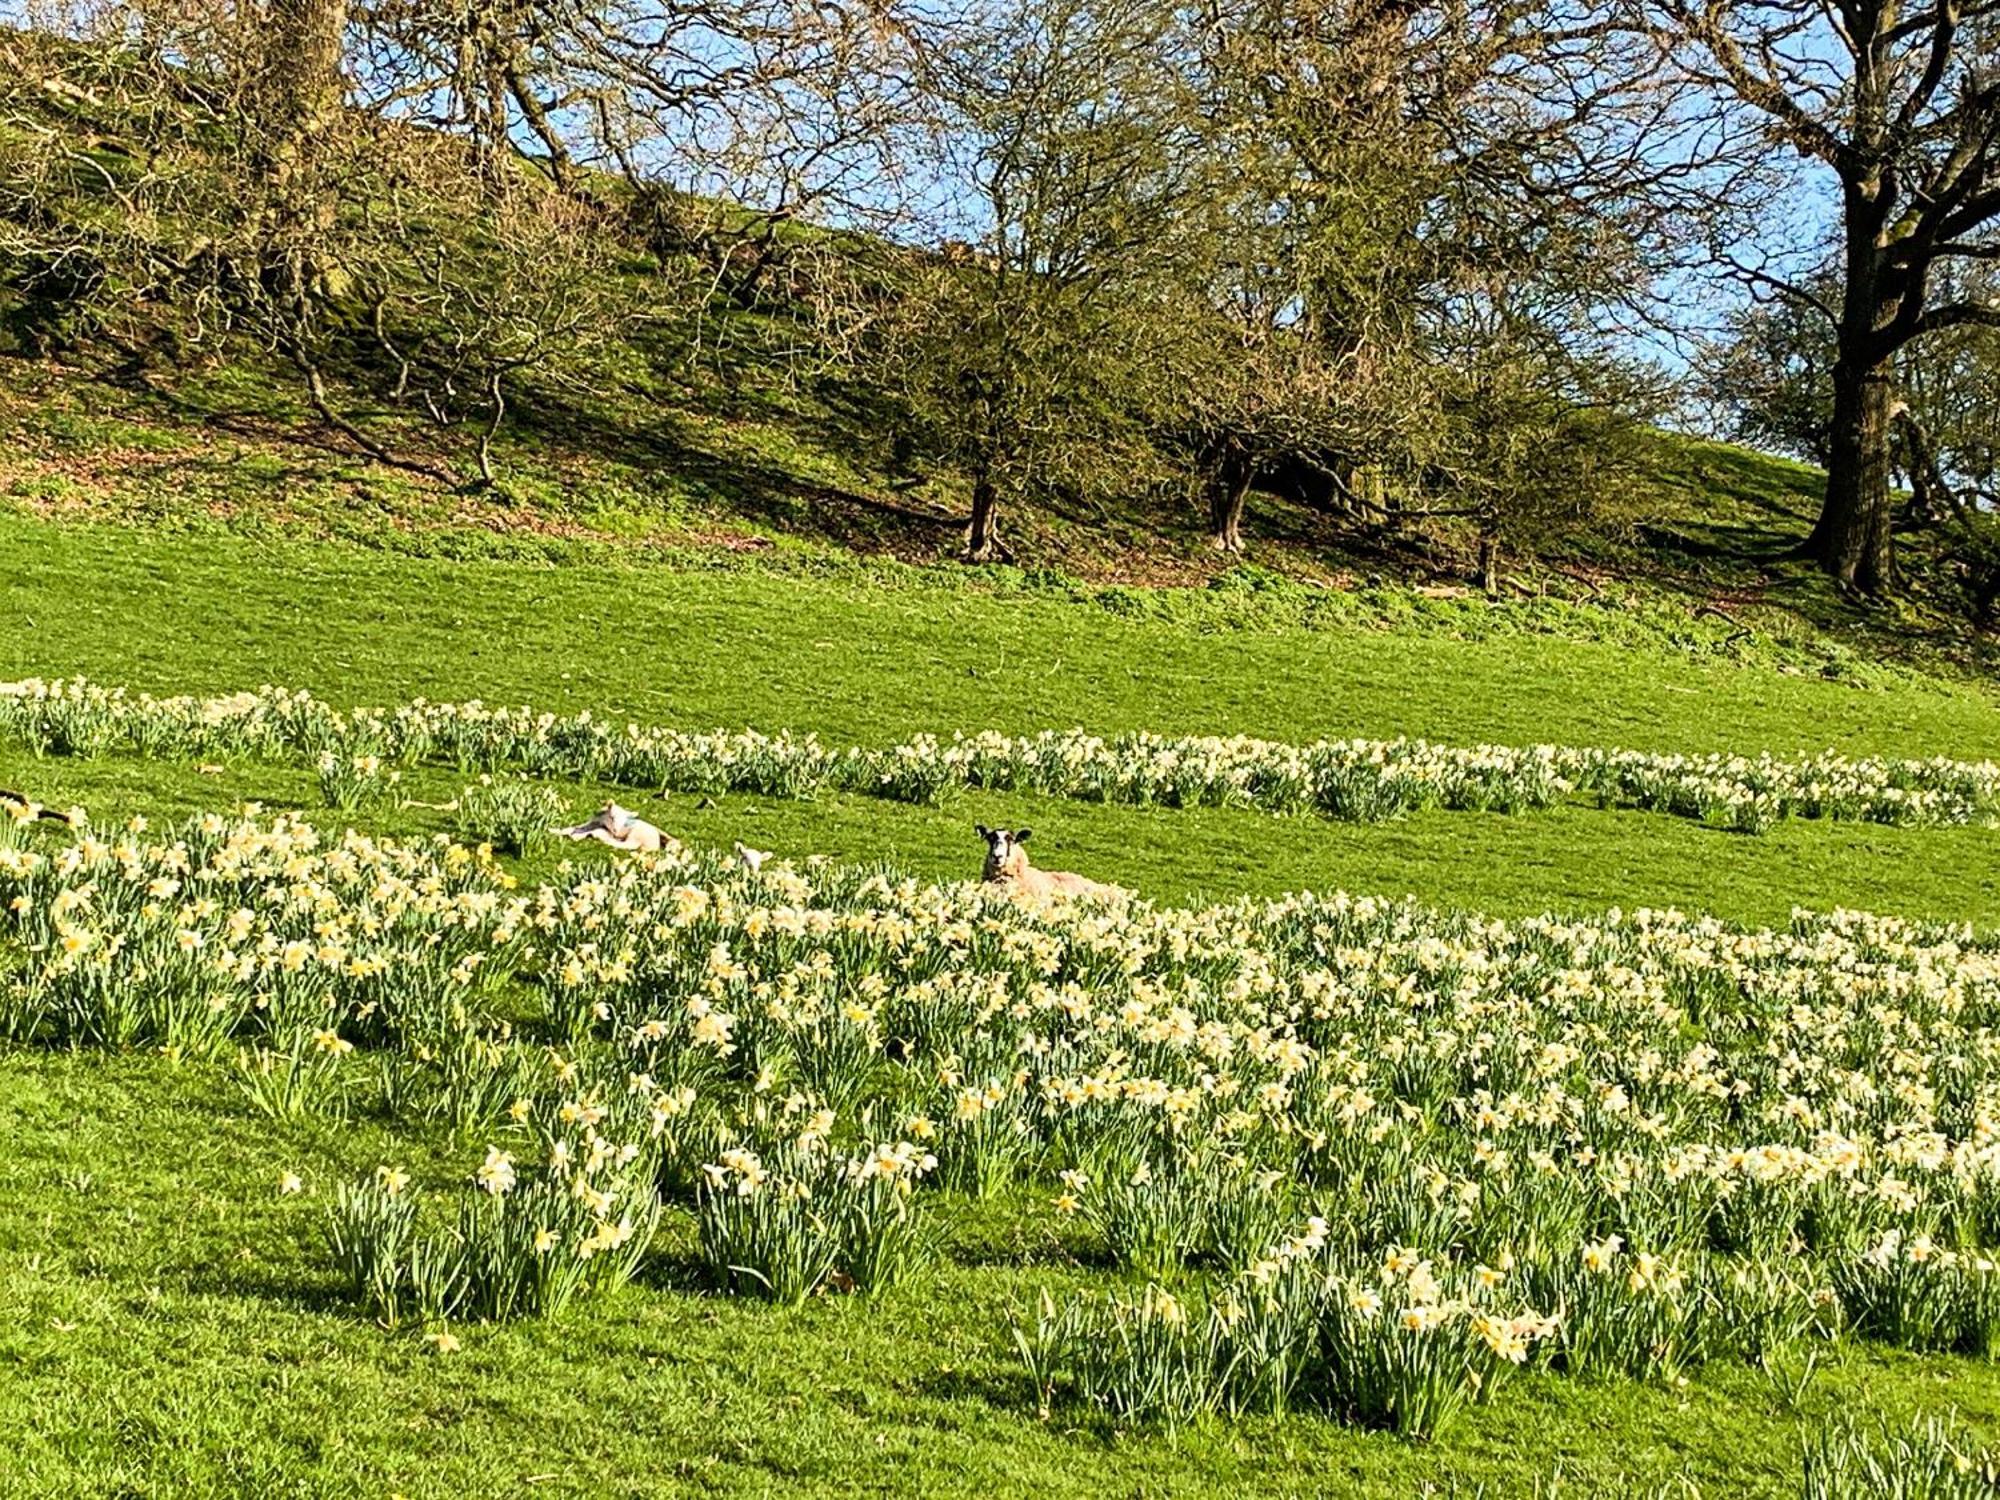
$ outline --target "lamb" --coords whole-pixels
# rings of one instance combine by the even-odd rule
[[[762,866],[771,856],[770,851],[754,849],[736,840],[733,844],[733,856],[739,866],[752,875],[758,874]]]
[[[1031,829],[1008,830],[974,825],[988,848],[981,880],[986,884],[1002,887],[1014,895],[1041,898],[1067,898],[1084,897],[1101,900],[1120,900],[1131,894],[1120,887],[1095,881],[1071,872],[1038,870],[1032,867],[1023,846],[1031,834]]]
[[[650,852],[679,849],[679,843],[660,829],[613,802],[607,802],[592,818],[579,825],[553,830],[557,835],[575,840],[595,840],[615,849]]]

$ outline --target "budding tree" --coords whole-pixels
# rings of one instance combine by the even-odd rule
[[[1198,156],[1177,128],[1167,38],[1172,16],[1149,0],[1039,0],[986,18],[940,61],[934,88],[940,114],[936,176],[964,224],[940,249],[896,254],[887,295],[860,349],[867,373],[902,406],[914,448],[965,477],[971,493],[964,555],[973,562],[1009,557],[1000,522],[1007,503],[1053,494],[1130,493],[1164,472],[1151,437],[1168,397],[1166,349],[1177,336],[1167,274],[1199,173]]]

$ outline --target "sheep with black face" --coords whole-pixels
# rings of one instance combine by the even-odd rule
[[[1034,897],[1088,897],[1103,900],[1121,899],[1129,894],[1121,888],[1066,871],[1043,871],[1032,866],[1024,846],[1033,831],[1027,828],[1012,830],[974,825],[987,848],[982,877],[984,883],[1003,887],[1012,894]]]

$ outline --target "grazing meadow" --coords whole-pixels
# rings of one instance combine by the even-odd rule
[[[0,0],[0,1500],[474,1500],[838,1496],[1484,1500],[2000,1500],[2000,46],[2000,1],[1325,0],[704,0],[694,5]]]
[[[1577,621],[1442,616],[1419,627],[1129,618],[1093,599],[783,570],[417,561],[334,546],[9,521],[0,785],[84,818],[71,828],[17,804],[0,828],[0,1090],[3,1493],[104,1494],[1196,1493],[1852,1495],[1985,1493],[1981,1455],[2000,1432],[2000,1066],[1992,701],[1980,685],[1898,670],[1811,671],[1795,648],[1727,652],[1699,635],[1607,641]],[[1126,887],[1112,902],[1024,903],[979,886],[975,820],[1036,828],[1035,858]],[[660,855],[621,855],[546,834],[614,797],[681,841]]]

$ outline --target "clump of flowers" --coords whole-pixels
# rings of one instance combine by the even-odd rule
[[[359,1299],[390,1328],[411,1317],[430,1322],[468,1317],[492,1320],[559,1316],[577,1297],[602,1295],[632,1279],[660,1220],[660,1205],[652,1187],[652,1165],[643,1146],[614,1144],[595,1132],[588,1106],[575,1116],[575,1127],[544,1138],[534,1160],[491,1145],[457,1198],[456,1215],[425,1228],[407,1172],[386,1165],[364,1183],[342,1186],[328,1214],[331,1255]]]
[[[327,806],[344,811],[354,811],[379,803],[400,780],[400,770],[385,768],[381,756],[371,753],[343,754],[328,750],[317,757],[316,770],[322,798]]]
[[[354,1045],[330,1026],[308,1034],[294,1035],[286,1046],[260,1045],[238,1050],[236,1058],[237,1082],[253,1107],[273,1118],[298,1118],[322,1108],[342,1091],[343,1075],[342,1060],[354,1052]]]
[[[1800,1500],[1844,1500],[1851,1496],[1923,1496],[1930,1500],[1988,1500],[2000,1487],[2000,1459],[1980,1447],[1973,1435],[1954,1422],[1933,1416],[1899,1431],[1885,1427],[1872,1434],[1852,1419],[1831,1421],[1808,1439],[1802,1455]]]
[[[727,1148],[704,1166],[696,1198],[702,1258],[719,1286],[793,1305],[821,1290],[850,1290],[873,1294],[906,1279],[936,1257],[936,1237],[914,1194],[917,1184],[936,1167],[936,1158],[912,1141],[865,1144],[852,1151],[837,1150],[828,1142],[835,1123],[831,1111],[820,1110],[798,1120],[796,1133],[774,1139],[759,1150],[745,1143]]]
[[[1182,1422],[1208,1411],[1313,1409],[1411,1436],[1434,1436],[1469,1400],[1490,1399],[1507,1373],[1521,1366],[1558,1327],[1555,1319],[1504,1305],[1501,1278],[1441,1278],[1429,1257],[1396,1246],[1368,1269],[1329,1243],[1326,1221],[1316,1219],[1268,1249],[1201,1307],[1152,1283],[1140,1298],[1077,1299],[1061,1306],[1045,1295],[1032,1326],[1015,1325],[1015,1344],[1046,1412],[1064,1400],[1122,1417]]]
[[[496,777],[488,773],[459,793],[453,827],[461,837],[491,846],[501,852],[526,855],[545,847],[565,810],[563,798],[554,789],[520,777]]]

